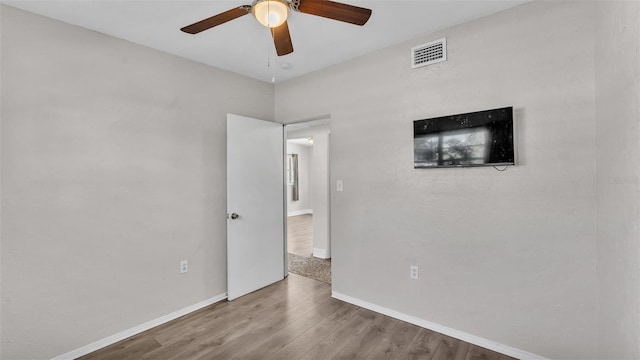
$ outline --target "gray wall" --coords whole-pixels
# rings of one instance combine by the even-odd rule
[[[596,195],[595,191],[594,2],[533,2],[498,14],[411,41],[276,86],[276,118],[284,123],[331,113],[332,169],[332,207],[333,291],[510,346],[555,359],[597,358]],[[502,173],[490,168],[413,170],[412,120],[498,107],[514,105],[517,128],[518,165]],[[411,71],[410,67],[410,47],[447,36],[449,61]],[[408,279],[411,264],[420,266],[420,280]],[[335,179],[344,179],[344,192],[334,192]]]
[[[600,289],[600,322],[598,326],[601,349],[600,358],[621,359],[640,359],[640,118],[640,1],[627,2],[598,2],[596,9],[596,49],[595,53],[597,174],[597,220],[598,262]]]
[[[2,125],[2,359],[46,359],[226,292],[226,116],[227,112],[273,120],[273,86],[2,5],[1,27]],[[180,276],[178,268],[181,259],[189,259],[190,271]]]
[[[312,200],[314,212],[313,227],[313,256],[321,258],[331,258],[330,227],[330,215],[329,198],[330,194],[329,183],[329,160],[330,138],[329,130],[326,128],[314,128],[312,134],[314,140],[314,144],[312,154],[312,159],[311,178],[312,176],[311,188]]]
[[[310,178],[309,180],[311,161],[311,155],[312,147],[287,142],[287,154],[298,154],[298,171],[299,201],[292,201],[293,185],[287,185],[288,212],[299,212],[313,209],[312,206],[310,192]]]

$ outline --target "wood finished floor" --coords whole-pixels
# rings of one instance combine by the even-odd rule
[[[489,360],[506,360],[511,358],[423,328],[404,322],[331,298],[329,284],[292,274],[287,279],[233,301],[222,301],[80,358],[84,360],[127,359],[178,359],[182,360],[215,359],[288,359],[293,360],[368,359]]]
[[[288,217],[287,226],[287,244],[288,252],[301,256],[307,257],[311,257],[313,253],[313,235],[312,231],[313,225],[313,214],[305,214],[301,215]]]

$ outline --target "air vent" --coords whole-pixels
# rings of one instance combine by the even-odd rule
[[[411,49],[412,64],[412,68],[416,68],[440,62],[446,61],[446,38],[442,38],[428,43],[416,46]]]

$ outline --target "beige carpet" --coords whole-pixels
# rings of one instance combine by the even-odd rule
[[[308,257],[300,256],[295,254],[289,253],[288,258],[289,272],[331,284],[331,259],[326,260],[313,257]]]

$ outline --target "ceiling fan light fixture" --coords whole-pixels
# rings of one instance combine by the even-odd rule
[[[287,19],[289,10],[289,6],[287,2],[283,0],[257,0],[252,7],[252,12],[254,16],[260,23],[266,27],[273,28],[278,27],[284,23]]]

